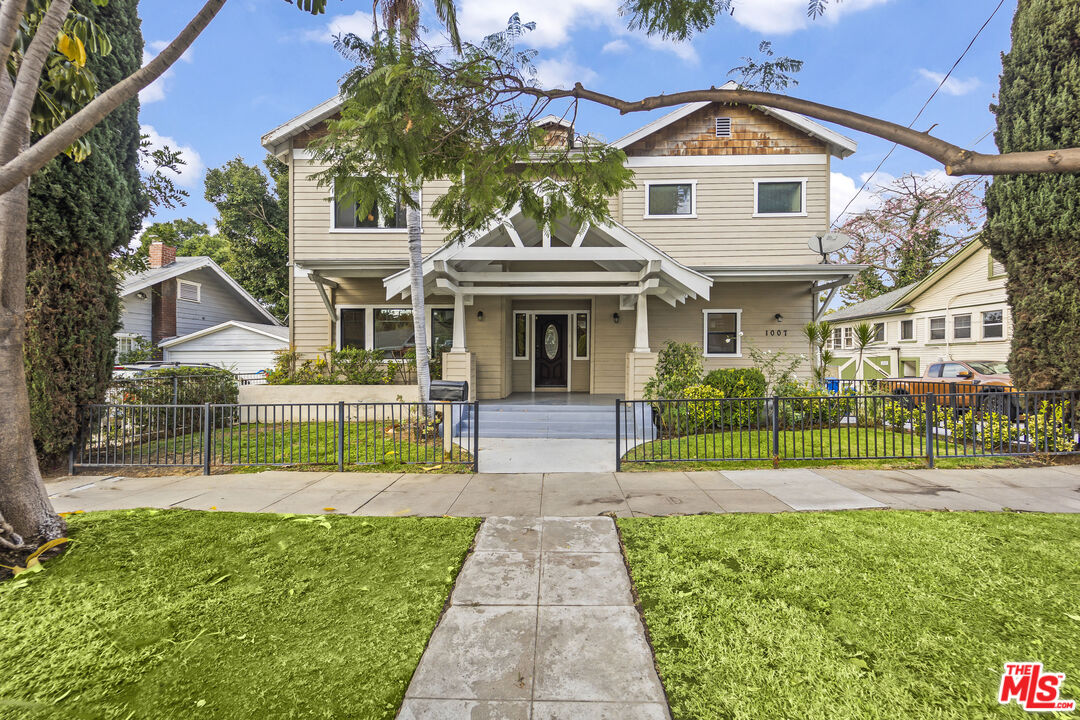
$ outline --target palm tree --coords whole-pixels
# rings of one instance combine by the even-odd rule
[[[420,191],[418,187],[408,189],[410,201],[406,214],[406,223],[408,238],[411,300],[413,316],[417,382],[420,402],[426,402],[430,396],[430,360],[425,313],[424,285],[422,266],[423,259],[421,229]],[[381,11],[382,20],[387,29],[396,31],[403,50],[407,49],[417,38],[419,30],[420,5],[419,0],[375,0],[373,9]],[[444,25],[452,45],[457,52],[461,52],[461,42],[457,24],[455,4],[453,0],[433,0],[435,12]],[[464,322],[465,318],[454,317],[454,322]]]
[[[856,372],[856,379],[862,381],[865,377],[865,371],[863,363],[863,358],[866,348],[875,341],[875,329],[870,323],[864,322],[858,324],[853,327],[853,337],[856,349],[858,350],[858,356]]]

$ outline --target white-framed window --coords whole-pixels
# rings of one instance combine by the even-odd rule
[[[703,344],[705,357],[741,357],[741,309],[704,309]]]
[[[646,204],[644,219],[680,219],[697,217],[696,188],[696,180],[666,180],[662,181],[645,181],[645,200]]]
[[[385,360],[404,359],[409,350],[415,348],[412,307],[392,306],[366,306],[342,305],[337,307],[337,337],[336,348],[341,349],[350,347],[381,351]],[[427,307],[427,331],[431,356],[449,350],[452,345],[454,314],[453,307]]]
[[[715,117],[715,137],[720,138],[732,138],[732,118],[728,117]]]
[[[900,340],[914,340],[914,319],[906,319],[900,321]]]
[[[873,342],[877,343],[881,342],[885,342],[885,325],[883,322],[873,323],[872,329],[873,331]]]
[[[530,339],[531,331],[529,319],[529,314],[526,312],[514,312],[513,316],[514,328],[514,336],[513,359],[518,360],[528,360],[530,357]]]
[[[773,217],[806,216],[806,190],[807,178],[754,179],[754,217]]]
[[[971,314],[953,315],[953,338],[957,340],[966,340],[971,339]]]
[[[1000,339],[1004,338],[1004,311],[999,309],[997,310],[984,311],[981,313],[982,327],[982,335],[983,339]]]
[[[201,302],[201,284],[193,281],[178,279],[178,284],[177,295],[178,299],[190,302]]]
[[[348,202],[337,193],[336,183],[332,186],[333,200],[330,204],[330,231],[347,232],[400,231],[406,228],[406,208],[400,200],[396,205],[393,214],[388,217],[381,213],[378,207],[374,207],[362,212],[357,206],[355,202]]]
[[[945,340],[946,334],[946,319],[944,316],[930,317],[929,320],[928,337],[929,341],[941,340]]]
[[[843,347],[849,349],[853,347],[853,327],[845,327],[843,330]]]
[[[830,343],[830,349],[840,349],[842,345],[843,332],[841,328],[833,328]]]
[[[574,343],[573,350],[573,360],[589,360],[589,313],[584,311],[578,311],[573,313],[572,319]]]
[[[129,353],[136,349],[138,342],[141,338],[138,334],[132,333],[119,333],[114,336],[116,341],[116,351],[118,356],[124,354]]]

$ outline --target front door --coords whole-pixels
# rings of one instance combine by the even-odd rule
[[[534,356],[535,388],[567,388],[567,315],[538,315],[535,318],[534,334],[535,340]]]

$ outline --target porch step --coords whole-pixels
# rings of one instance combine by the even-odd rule
[[[534,405],[512,404],[482,404],[479,408],[479,433],[481,438],[519,438],[614,439],[616,434],[614,404],[610,407],[591,405]],[[466,430],[472,430],[467,419],[465,425]]]

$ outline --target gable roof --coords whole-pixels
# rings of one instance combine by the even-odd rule
[[[895,307],[897,303],[915,284],[911,284],[892,290],[881,295],[846,307],[828,315],[822,318],[830,322],[851,320],[902,311],[904,309]]]
[[[844,159],[856,151],[857,142],[817,122],[800,114],[784,110],[757,106],[758,110],[792,126],[825,143],[833,155]],[[299,115],[265,134],[261,140],[262,146],[271,153],[277,154],[282,150],[279,146],[289,139],[335,114],[344,103],[340,94]],[[643,126],[613,142],[612,146],[621,149],[711,104],[709,100],[684,105]],[[572,125],[569,121],[554,115],[548,115],[534,122],[539,125],[554,123],[567,126]],[[738,89],[739,85],[732,80],[722,85],[720,89]]]
[[[174,262],[159,268],[153,268],[137,273],[125,273],[121,280],[120,289],[121,298],[153,286],[161,282],[198,270],[206,268],[216,273],[232,290],[261,314],[273,325],[282,325],[275,317],[208,256],[182,256],[176,258]]]
[[[262,335],[288,343],[289,335],[289,328],[279,325],[263,324],[232,320],[185,335],[174,337],[159,343],[160,347],[165,348],[188,342],[197,338],[216,333],[229,328],[238,328]]]
[[[982,242],[977,238],[971,241],[920,281],[910,286],[908,292],[897,301],[899,302],[909,303],[922,294],[983,247]]]
[[[825,143],[833,155],[843,159],[856,151],[858,145],[855,141],[840,134],[809,118],[794,112],[761,106],[755,107],[762,112],[792,126]],[[670,112],[613,142],[614,147],[623,149],[637,141],[660,130],[665,127],[710,105],[713,101],[700,101],[684,105]],[[731,90],[738,89],[740,85],[731,80],[718,89]]]

